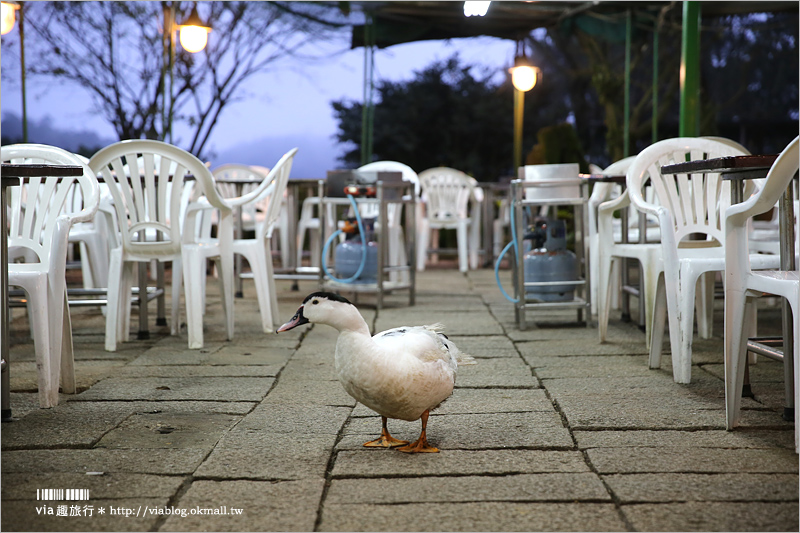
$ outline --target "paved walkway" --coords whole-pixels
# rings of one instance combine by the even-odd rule
[[[79,395],[62,397],[62,404],[51,410],[37,409],[35,368],[24,315],[17,311],[12,326],[12,402],[16,421],[2,425],[2,529],[52,531],[550,531],[798,531],[798,457],[794,451],[792,424],[782,421],[782,367],[762,357],[751,373],[756,399],[744,401],[743,428],[725,432],[720,301],[714,339],[696,341],[692,385],[674,384],[667,354],[661,370],[648,370],[643,333],[634,325],[613,321],[609,343],[599,344],[596,329],[574,326],[575,313],[551,313],[528,332],[515,328],[512,306],[501,297],[490,270],[463,275],[451,270],[431,270],[419,276],[417,305],[409,309],[403,292],[389,297],[387,307],[377,313],[364,295],[360,309],[375,331],[406,324],[445,323],[447,335],[480,364],[461,368],[453,397],[430,417],[428,438],[442,453],[409,455],[395,451],[360,447],[380,431],[380,418],[350,398],[336,381],[333,369],[334,330],[325,326],[302,327],[280,335],[261,335],[253,292],[237,302],[235,342],[224,342],[217,295],[209,294],[205,349],[188,351],[185,337],[171,338],[165,327],[156,330],[151,341],[129,341],[116,354],[103,351],[103,317],[96,308],[73,310]],[[288,319],[314,284],[303,282],[299,293],[280,283],[280,314]],[[89,501],[36,501],[37,489],[89,489]],[[390,429],[397,438],[415,439],[420,423],[390,421]]]

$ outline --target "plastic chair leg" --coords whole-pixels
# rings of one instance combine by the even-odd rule
[[[112,352],[116,351],[119,340],[118,333],[121,329],[120,320],[120,312],[121,302],[123,299],[121,294],[123,281],[122,278],[122,260],[120,250],[113,250],[110,257],[107,293],[107,306],[105,336],[105,350]],[[130,305],[129,301],[126,305]]]
[[[712,337],[713,329],[714,295],[716,271],[703,273],[698,280],[696,306],[698,336],[703,339],[708,339]]]
[[[469,267],[469,243],[468,228],[466,225],[460,224],[457,229],[457,241],[459,261],[459,270],[464,273],[468,271]]]
[[[672,322],[678,322],[679,346],[671,346],[674,382],[687,384],[691,382],[691,364],[692,344],[694,328],[695,289],[698,278],[693,275],[688,267],[682,267],[679,292],[675,295],[678,300],[673,305],[677,304],[679,315],[679,320],[671,321],[670,329],[672,329]]]
[[[416,267],[418,272],[423,272],[425,269],[427,257],[427,250],[429,245],[430,231],[427,223],[424,221],[420,224],[417,242],[417,253],[416,255],[417,263]]]
[[[71,328],[71,319],[69,311],[69,305],[66,290],[64,296],[63,318],[62,323],[60,354],[60,372],[62,389],[65,394],[75,394],[76,390],[76,386],[74,366],[74,355],[73,338]]]
[[[738,425],[740,418],[741,397],[746,359],[746,341],[743,325],[747,323],[747,309],[745,292],[732,290],[726,291],[725,300],[725,345],[724,349],[725,367],[726,428],[731,430]]]
[[[656,289],[653,295],[653,307],[652,318],[650,324],[649,368],[654,369],[660,368],[667,309],[667,302],[665,281],[663,277],[658,276],[656,284]]]

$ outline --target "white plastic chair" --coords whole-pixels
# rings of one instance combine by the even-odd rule
[[[477,181],[461,171],[447,167],[435,167],[419,173],[422,200],[425,205],[425,215],[420,221],[417,245],[417,271],[424,271],[430,239],[431,230],[450,229],[456,230],[460,272],[467,272],[468,268],[474,269],[478,268],[478,255],[480,224],[480,209],[479,205],[483,198],[483,191],[477,186]],[[472,209],[469,208],[472,200]]]
[[[389,265],[407,265],[407,257],[404,245],[405,241],[402,224],[402,205],[393,203],[387,206],[388,230],[388,243]],[[373,171],[402,172],[402,180],[414,183],[414,197],[415,201],[419,198],[420,190],[420,182],[417,173],[409,166],[399,162],[385,160],[387,161],[377,161],[361,166],[357,170],[366,171]],[[378,204],[362,203],[359,210],[362,217],[378,217]],[[408,274],[399,272],[390,272],[390,281],[407,281]],[[415,209],[416,216],[415,223],[418,228],[422,215],[419,209]],[[402,280],[400,274],[404,276]],[[375,229],[378,230],[378,224]]]
[[[755,298],[764,293],[785,297],[791,308],[793,335],[793,353],[783,355],[794,359],[794,406],[800,404],[800,272],[796,269],[791,271],[773,270],[753,270],[748,242],[748,220],[752,217],[771,210],[800,168],[800,137],[796,137],[783,151],[770,169],[762,189],[745,201],[725,209],[725,385],[727,429],[732,429],[739,424],[742,391],[748,338],[755,322]],[[800,452],[800,412],[795,406],[795,433],[796,451]],[[795,212],[795,232],[800,232],[800,213]]]
[[[116,351],[118,343],[128,339],[130,322],[130,302],[134,263],[154,260],[173,263],[171,334],[177,335],[179,330],[179,300],[181,281],[184,287],[189,349],[203,348],[203,287],[205,282],[207,258],[219,261],[221,292],[227,340],[233,337],[233,255],[230,251],[233,239],[233,218],[231,209],[214,187],[213,177],[207,167],[193,155],[177,147],[156,140],[125,140],[100,149],[91,159],[89,166],[105,180],[112,196],[116,215],[114,237],[110,252],[108,299],[105,347],[107,351]],[[185,231],[182,220],[191,190],[193,195],[203,194],[209,203],[219,210],[218,243],[213,244],[198,242],[195,223],[187,221]],[[159,239],[139,238],[147,232],[155,233]]]
[[[664,276],[658,280],[651,325],[650,368],[659,368],[660,364],[666,313],[668,317],[674,381],[688,384],[691,380],[691,356],[696,284],[703,274],[725,270],[724,211],[730,204],[730,182],[721,179],[719,172],[674,175],[662,175],[659,168],[669,164],[728,156],[743,155],[740,149],[720,142],[699,138],[675,138],[658,142],[643,150],[636,158],[627,173],[627,192],[634,207],[645,214],[657,217],[661,229],[660,258],[659,262]],[[771,255],[752,254],[750,263],[756,268],[766,268],[777,265],[778,257]],[[650,183],[659,203],[648,202],[642,194],[646,181]],[[753,191],[752,183],[745,187],[745,198]],[[706,236],[704,240],[693,239],[698,235]],[[644,267],[652,272],[656,268]]]
[[[281,264],[283,268],[289,268],[289,255],[290,251],[289,242],[289,225],[287,204],[288,198],[288,189],[282,197],[281,207],[278,221],[276,227],[280,239],[272,241],[273,250],[277,249],[281,259]],[[251,168],[265,175],[269,174],[270,170],[269,168],[257,165],[251,165]]]
[[[597,182],[594,186],[588,202],[589,236],[589,266],[591,301],[591,311],[593,315],[597,315],[598,303],[599,259],[599,251],[601,242],[598,230],[597,211],[600,204],[617,197],[623,192],[620,185],[610,182]],[[595,165],[590,165],[590,170],[593,174],[616,175],[625,174],[635,156],[631,156],[613,163],[605,169],[591,168]],[[614,296],[618,294],[619,282],[619,277],[614,273],[611,278],[612,285],[609,289],[613,300],[612,307],[616,308],[617,304]],[[613,219],[612,222],[614,242],[619,242],[621,234],[621,226],[618,219]],[[638,225],[634,228],[629,228],[629,239],[636,240],[638,236]]]
[[[263,218],[256,222],[254,239],[234,239],[231,252],[241,255],[247,260],[252,272],[262,321],[262,328],[265,333],[272,333],[279,320],[277,298],[271,254],[271,241],[273,233],[279,222],[286,188],[294,157],[299,149],[293,148],[280,159],[258,186],[243,196],[229,199],[229,203],[233,209],[240,205],[244,208],[253,204],[264,205]]]
[[[69,234],[70,229],[74,224],[91,221],[97,210],[99,202],[99,189],[97,179],[89,168],[73,154],[56,147],[34,144],[19,144],[0,148],[1,161],[22,164],[50,164],[83,166],[84,172],[81,177],[49,178],[30,178],[20,187],[9,188],[10,214],[8,232],[9,257],[25,258],[24,262],[10,262],[8,269],[9,285],[22,287],[28,296],[31,327],[34,340],[38,378],[39,404],[43,409],[58,405],[59,377],[64,393],[75,394],[75,381],[72,336],[65,275]],[[67,201],[74,186],[79,187],[82,201],[79,205]]]
[[[645,336],[647,349],[652,350],[652,329],[658,280],[664,269],[661,248],[661,230],[655,217],[651,214],[646,215],[646,234],[644,242],[640,242],[638,224],[639,212],[631,202],[627,188],[616,198],[598,205],[597,222],[598,240],[603,245],[597,247],[597,281],[594,285],[597,289],[598,330],[601,342],[607,341],[607,328],[613,297],[617,295],[617,284],[610,280],[619,278],[616,269],[622,259],[632,259],[640,262],[642,278],[639,282],[639,300],[645,311]],[[710,338],[712,333],[713,293],[713,283],[707,283],[705,279],[698,300],[698,333],[701,338]],[[620,243],[621,230],[618,219],[614,218],[614,213],[626,208],[629,212],[628,243]],[[722,139],[710,139],[709,142],[715,142],[733,151],[725,155],[744,155],[749,153],[737,143]],[[655,205],[659,201],[646,179],[640,193],[648,203]],[[630,168],[631,161],[626,164]]]

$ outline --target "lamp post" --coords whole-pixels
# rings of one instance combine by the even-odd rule
[[[512,83],[514,87],[514,152],[513,156],[514,168],[516,169],[522,166],[522,140],[524,109],[524,94],[535,86],[538,80],[540,70],[533,66],[525,54],[524,49],[524,44],[520,41],[517,46],[517,52],[514,62],[514,66],[508,70],[512,77]]]
[[[2,2],[0,5],[0,17],[2,24],[0,30],[0,34],[4,35],[12,31],[15,24],[16,14],[17,9],[20,13],[19,22],[20,54],[21,82],[21,100],[22,124],[22,142],[27,144],[28,140],[27,107],[26,106],[26,75],[24,45],[24,21],[22,5],[10,2]]]
[[[162,42],[163,46],[162,93],[162,122],[164,129],[162,136],[163,140],[172,143],[173,97],[174,73],[176,42],[175,35],[176,29],[179,33],[179,41],[186,52],[195,53],[202,51],[206,47],[211,27],[201,21],[195,3],[188,18],[181,24],[175,24],[176,4],[173,2],[163,8],[163,19],[164,29]],[[167,73],[169,78],[168,85],[163,78]]]

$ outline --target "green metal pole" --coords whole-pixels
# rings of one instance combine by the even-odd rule
[[[523,129],[524,107],[524,92],[514,88],[514,116],[513,159],[514,165],[513,170],[515,175],[519,167],[522,166],[522,137]]]
[[[632,25],[632,18],[631,9],[626,12],[626,38],[624,82],[624,107],[623,130],[623,157],[627,157],[630,152],[630,92],[631,78],[630,74],[631,68]]]
[[[373,100],[374,84],[373,78],[374,64],[374,45],[375,39],[373,22],[372,17],[368,15],[364,27],[364,46],[365,50],[364,63],[363,95],[362,116],[361,147],[361,164],[362,166],[371,162],[373,147],[373,134],[374,112]]]
[[[679,136],[699,136],[700,128],[700,82],[699,78],[700,70],[700,1],[683,1],[683,10],[682,42],[680,76],[680,99]]]
[[[19,17],[20,56],[21,72],[22,119],[22,143],[28,143],[28,125],[27,116],[26,93],[26,70],[25,61],[24,38],[24,14],[25,8],[24,3],[20,2]]]
[[[651,144],[658,141],[658,105],[659,101],[658,86],[659,64],[659,33],[660,25],[658,20],[654,28],[653,45],[653,69],[652,94]]]

